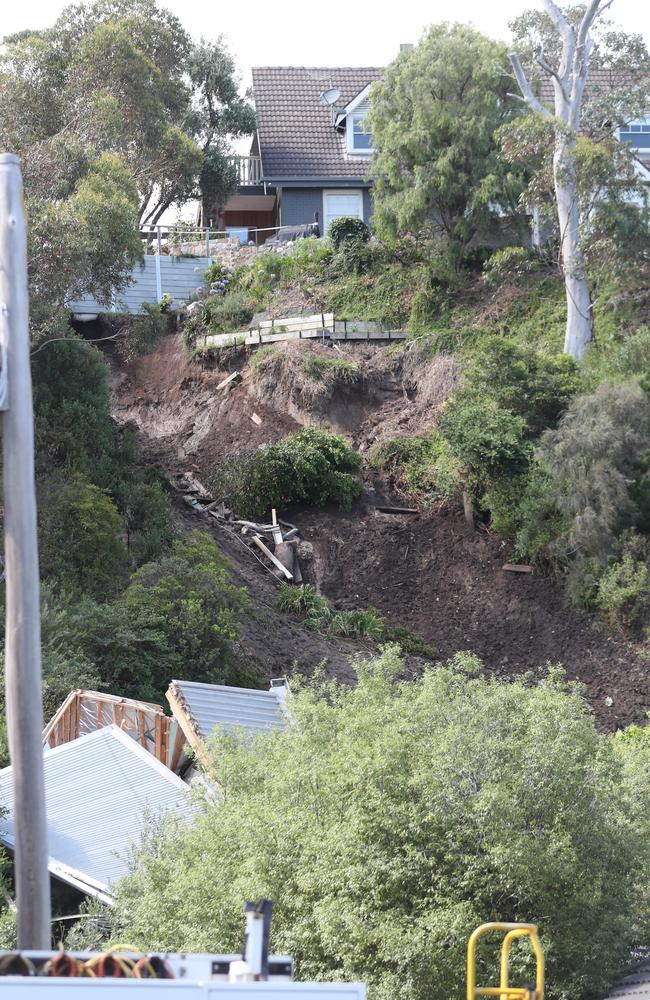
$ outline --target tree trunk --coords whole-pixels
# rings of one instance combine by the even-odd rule
[[[577,360],[582,360],[587,346],[592,341],[593,329],[590,293],[585,271],[585,261],[580,239],[580,220],[575,167],[573,156],[574,141],[561,134],[556,141],[553,167],[561,245],[561,260],[564,274],[567,306],[567,320],[564,351]]]

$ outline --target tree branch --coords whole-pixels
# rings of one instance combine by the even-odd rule
[[[552,117],[551,112],[541,104],[539,100],[534,94],[524,71],[517,53],[509,53],[509,58],[514,71],[515,77],[524,99],[525,103],[533,110],[546,117]]]
[[[558,72],[545,60],[543,47],[535,57],[539,66],[549,75],[554,78],[560,88],[563,97],[565,101],[568,101],[568,97],[565,89],[564,82]]]

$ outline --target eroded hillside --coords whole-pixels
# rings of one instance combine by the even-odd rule
[[[459,511],[443,503],[419,507],[419,514],[382,514],[375,509],[378,501],[405,503],[386,477],[366,469],[363,494],[349,515],[336,510],[291,509],[290,517],[314,552],[306,567],[306,577],[339,608],[377,607],[391,625],[408,628],[424,637],[446,658],[461,648],[477,652],[490,672],[500,676],[545,670],[547,663],[563,663],[568,676],[585,684],[589,703],[606,728],[644,719],[650,696],[647,662],[640,647],[607,632],[586,613],[570,607],[560,586],[542,574],[515,574],[502,570],[510,555],[506,546],[483,526],[470,532]],[[281,438],[305,425],[317,425],[343,433],[360,452],[397,435],[419,434],[434,426],[440,407],[461,382],[457,362],[444,354],[425,361],[408,350],[374,346],[279,345],[258,355],[243,349],[232,350],[202,366],[191,361],[177,334],[163,336],[152,353],[127,365],[113,365],[114,415],[121,425],[137,426],[146,458],[173,473],[191,471],[201,480],[228,458]],[[234,539],[212,525],[215,538],[232,563],[234,581],[249,588],[258,611],[242,630],[242,649],[273,675],[295,666],[307,673],[321,662],[342,679],[350,676],[347,658],[361,646],[320,636],[276,610],[275,583]],[[334,357],[355,363],[357,378],[305,379],[305,351],[328,362]],[[409,661],[409,669],[419,669],[418,661]],[[221,387],[235,371],[240,376]]]

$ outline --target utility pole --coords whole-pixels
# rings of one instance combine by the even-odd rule
[[[34,436],[29,341],[26,234],[20,161],[14,154],[0,154],[0,377],[5,390],[0,396],[2,413],[5,559],[6,575],[6,686],[7,722],[14,794],[13,815],[15,846],[15,875],[18,917],[18,947],[22,949],[48,949],[50,945],[50,893],[44,785],[42,735],[43,728],[38,557],[34,468]]]

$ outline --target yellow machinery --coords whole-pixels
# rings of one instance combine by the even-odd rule
[[[480,996],[500,997],[500,1000],[544,1000],[544,957],[537,931],[537,927],[532,924],[490,922],[479,926],[469,938],[467,956],[467,1000],[475,1000]],[[504,936],[501,949],[500,980],[498,987],[482,987],[476,985],[476,951],[477,943],[482,936],[493,931],[503,932]],[[536,959],[536,978],[535,989],[509,986],[509,955],[512,941],[524,937],[528,938]]]

